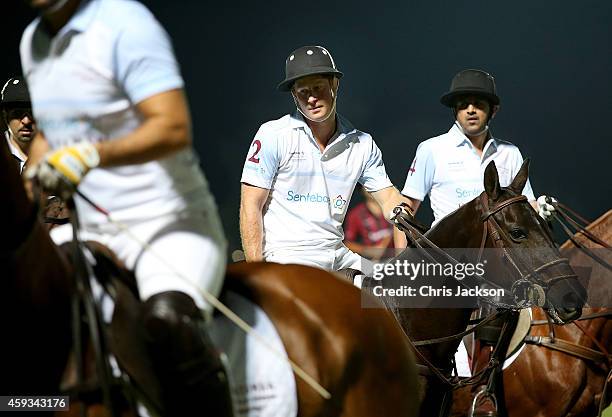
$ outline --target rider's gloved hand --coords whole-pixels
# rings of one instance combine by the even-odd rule
[[[538,207],[538,213],[545,221],[549,221],[554,214],[555,214],[556,210],[555,206],[553,204],[558,202],[555,198],[543,195],[537,199]]]
[[[93,144],[84,142],[73,145],[64,147],[48,153],[40,164],[28,169],[25,174],[27,179],[36,179],[43,190],[59,196],[65,200],[71,197],[79,183],[89,170],[98,166],[100,160],[98,152]]]

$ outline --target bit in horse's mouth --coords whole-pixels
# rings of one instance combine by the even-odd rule
[[[547,313],[553,321],[554,324],[562,325],[567,323],[563,320],[562,320],[557,311],[555,308],[547,308],[546,311]]]

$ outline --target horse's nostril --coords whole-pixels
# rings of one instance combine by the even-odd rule
[[[572,293],[569,293],[563,296],[563,303],[562,307],[567,310],[574,310],[580,307],[581,307],[579,298],[576,294]]]

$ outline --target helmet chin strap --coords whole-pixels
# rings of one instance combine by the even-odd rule
[[[7,129],[9,133],[11,139],[14,139],[16,135],[15,134],[9,124],[7,122]]]
[[[62,9],[68,2],[70,0],[59,0],[59,1],[49,8],[43,11],[45,12],[42,13],[47,14],[51,14],[57,12],[57,11]]]
[[[309,120],[316,123],[320,123],[324,122],[329,119],[330,116],[335,113],[337,97],[333,90],[334,89],[330,87],[330,92],[333,100],[331,109],[325,118],[321,120],[314,119],[305,114],[305,113],[301,108],[297,99],[292,90],[291,94],[297,109],[303,116],[304,117]]]

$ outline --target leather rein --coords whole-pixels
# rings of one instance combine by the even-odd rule
[[[607,310],[583,316],[571,323],[577,327],[587,338],[591,340],[598,350],[593,349],[556,337],[554,328],[548,320],[532,320],[531,326],[549,325],[549,336],[536,336],[528,335],[525,339],[526,343],[537,345],[560,351],[573,356],[596,363],[603,363],[608,369],[612,368],[612,356],[603,344],[599,342],[596,338],[580,321],[587,321],[602,318],[607,318],[612,317],[612,310]]]
[[[607,310],[583,316],[572,323],[585,335],[591,340],[597,349],[590,348],[577,343],[572,342],[556,337],[554,328],[550,322],[546,320],[532,320],[531,325],[535,326],[548,324],[549,328],[549,336],[537,336],[527,335],[525,338],[525,343],[550,349],[556,351],[587,361],[589,361],[597,365],[602,364],[607,374],[601,392],[599,403],[597,416],[601,416],[607,399],[607,389],[608,385],[612,379],[612,356],[601,342],[599,342],[587,328],[579,322],[601,318],[607,318],[612,317],[612,310]]]

